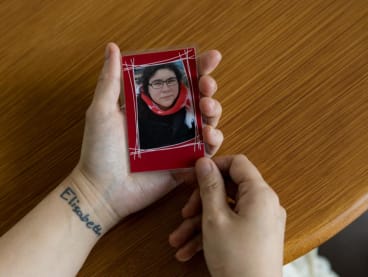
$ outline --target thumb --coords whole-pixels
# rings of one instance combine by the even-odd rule
[[[115,109],[118,102],[120,93],[121,85],[121,59],[120,50],[118,46],[114,43],[110,43],[106,46],[105,55],[105,60],[104,65],[99,77],[93,100],[94,104],[102,111],[109,112]]]
[[[200,189],[200,193],[202,201],[203,215],[213,215],[227,211],[229,208],[226,201],[226,193],[225,188],[224,181],[220,172],[215,163],[211,159],[207,158],[202,158],[197,161],[195,168],[196,174]]]

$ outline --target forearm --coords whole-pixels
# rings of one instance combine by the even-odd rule
[[[0,276],[74,276],[78,272],[89,253],[98,240],[108,229],[112,227],[110,215],[100,207],[105,205],[100,201],[91,188],[86,189],[83,178],[72,174],[67,178],[41,202],[28,214],[11,229],[0,238]]]

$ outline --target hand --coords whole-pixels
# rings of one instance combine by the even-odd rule
[[[86,122],[80,160],[72,175],[76,183],[81,185],[80,190],[90,198],[90,202],[96,203],[102,221],[107,225],[107,229],[113,226],[122,218],[147,206],[177,186],[180,182],[179,178],[168,171],[164,172],[137,173],[131,174],[128,169],[128,158],[126,138],[125,113],[120,109],[119,98],[121,91],[121,60],[120,51],[116,44],[111,43],[106,46],[105,61],[95,92],[93,100],[86,114]],[[219,148],[223,140],[223,135],[216,127],[221,114],[221,106],[219,102],[211,98],[217,88],[216,80],[207,75],[214,70],[220,61],[221,57],[220,53],[216,51],[210,51],[201,55],[199,59],[199,66],[201,77],[199,81],[199,85],[202,96],[200,103],[200,108],[207,123],[203,130],[203,135],[208,155],[213,155]]]
[[[285,210],[280,206],[278,197],[263,179],[257,169],[244,155],[217,157],[213,161],[207,158],[203,158],[197,161],[195,169],[199,185],[199,190],[196,189],[182,211],[184,222],[169,236],[169,241],[172,246],[179,248],[176,254],[178,261],[187,261],[197,252],[203,248],[206,261],[212,276],[282,276],[283,244],[286,216]],[[238,189],[235,209],[231,210],[227,201],[225,186],[229,186],[229,182],[225,183],[220,171],[225,176],[229,176]],[[202,230],[202,235],[197,231]]]

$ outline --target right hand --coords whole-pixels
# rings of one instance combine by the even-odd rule
[[[184,222],[169,236],[169,241],[172,246],[179,248],[175,257],[180,261],[187,261],[197,252],[203,248],[206,261],[211,275],[224,277],[231,276],[282,276],[283,252],[284,235],[286,219],[286,212],[280,205],[278,196],[263,179],[256,167],[243,155],[214,158],[214,161],[205,157],[198,161],[195,168],[200,189],[194,192],[182,211]],[[234,211],[230,208],[226,200],[226,192],[224,180],[222,174],[230,176],[231,180],[238,186],[236,205]],[[202,229],[202,234],[197,233]]]

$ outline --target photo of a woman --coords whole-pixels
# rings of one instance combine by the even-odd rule
[[[138,113],[139,141],[141,149],[149,149],[167,146],[181,143],[194,138],[195,134],[195,121],[190,91],[185,84],[187,81],[184,70],[180,70],[178,63],[168,63],[145,67],[141,73],[139,91],[137,95]]]

